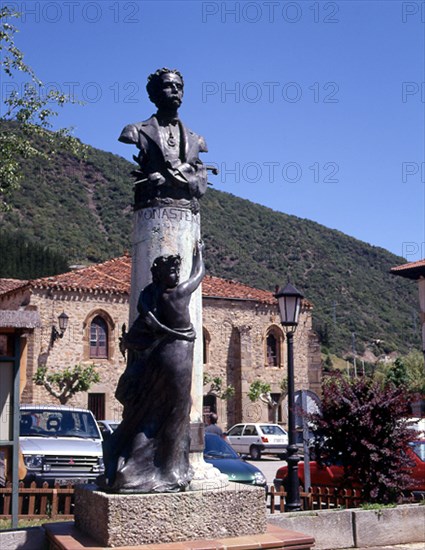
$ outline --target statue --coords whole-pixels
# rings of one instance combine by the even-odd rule
[[[199,152],[208,152],[204,139],[185,127],[178,117],[178,109],[182,103],[183,91],[183,78],[179,71],[163,68],[148,76],[147,90],[150,100],[157,106],[158,112],[145,121],[127,125],[119,136],[119,141],[137,146],[140,151],[137,157],[133,157],[141,169],[132,172],[136,176],[135,199],[135,209],[168,204],[175,205],[184,205],[189,202],[194,212],[199,210],[198,199],[204,195],[207,187],[207,169],[199,158]]]
[[[191,387],[195,332],[190,320],[189,305],[192,293],[198,288],[205,274],[202,252],[203,244],[198,242],[194,249],[191,274],[187,281],[179,283],[179,273],[181,258],[177,255],[157,257],[151,268],[152,282],[141,292],[138,304],[139,315],[128,332],[123,337],[122,344],[128,351],[127,367],[119,381],[115,396],[124,406],[122,423],[104,444],[105,474],[97,483],[107,491],[123,493],[172,492],[184,490],[191,480],[193,473],[189,463]]]

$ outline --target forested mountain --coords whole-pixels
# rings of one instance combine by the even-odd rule
[[[210,188],[202,201],[202,230],[206,248],[206,264],[209,274],[235,279],[254,286],[270,290],[286,282],[289,274],[293,283],[314,305],[315,326],[325,346],[341,356],[352,351],[354,345],[357,353],[362,354],[366,348],[378,355],[396,350],[402,352],[419,346],[417,291],[416,284],[390,275],[388,269],[405,261],[383,249],[372,246],[308,220],[290,216]],[[21,189],[11,197],[11,211],[0,214],[2,234],[35,243],[67,260],[69,264],[97,262],[119,255],[130,248],[132,209],[131,163],[118,156],[88,147],[85,160],[78,159],[67,153],[56,154],[51,160],[33,159],[24,162],[24,178]],[[16,264],[16,272],[1,276],[22,277],[23,270]],[[15,253],[12,245],[7,253]],[[25,253],[19,261],[26,262]]]

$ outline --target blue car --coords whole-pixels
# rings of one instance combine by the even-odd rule
[[[218,469],[219,471],[228,475],[230,481],[246,484],[267,487],[267,482],[265,476],[258,468],[242,460],[229,444],[222,438],[216,434],[206,433],[205,438],[204,460]]]

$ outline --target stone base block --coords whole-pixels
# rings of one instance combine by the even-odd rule
[[[425,507],[418,504],[396,506],[395,508],[385,508],[374,510],[353,510],[353,516],[354,536],[357,547],[375,546],[394,545],[394,544],[425,543]]]
[[[314,536],[315,541],[314,550],[325,550],[337,548],[342,548],[346,549],[354,547],[354,543],[352,519],[352,510],[322,510],[320,511],[309,511],[289,513],[278,513],[269,515],[267,519],[270,524],[276,525],[284,529],[299,531],[307,535]]]
[[[179,493],[141,494],[118,495],[101,492],[96,486],[90,485],[77,487],[75,493],[75,526],[81,531],[89,535],[103,545],[112,547],[167,543],[189,540],[231,537],[266,533],[266,507],[264,489],[231,482],[227,487],[216,489],[206,485],[203,491],[190,491]]]

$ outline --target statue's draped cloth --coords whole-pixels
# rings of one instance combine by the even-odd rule
[[[189,464],[191,391],[192,369],[195,332],[192,326],[185,329],[173,329],[176,335],[160,334],[150,326],[149,319],[139,315],[126,337],[126,346],[129,351],[128,365],[119,382],[115,396],[124,406],[122,422],[105,445],[105,473],[110,491],[123,493],[142,492],[169,492],[182,490],[191,480],[193,473]],[[151,294],[150,299],[154,299],[154,285],[150,284],[142,293]]]

